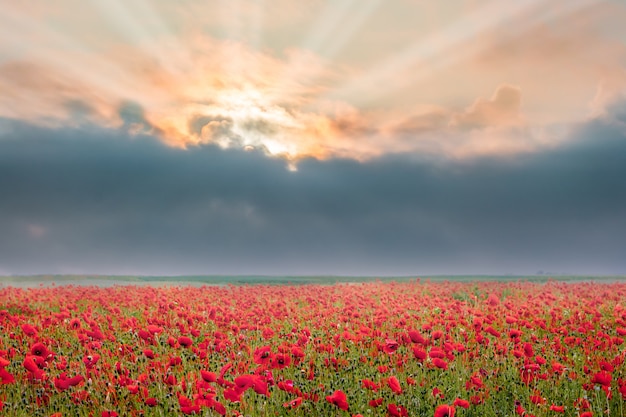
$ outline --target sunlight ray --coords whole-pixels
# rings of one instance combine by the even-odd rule
[[[189,70],[193,64],[191,52],[189,50],[175,33],[171,26],[166,23],[162,16],[150,2],[145,0],[132,0],[134,1],[125,3],[135,9],[137,15],[142,16],[141,23],[146,26],[146,31],[151,35],[164,41],[163,47],[168,58],[177,62],[178,66],[183,72]]]
[[[300,44],[301,47],[318,53],[325,46],[334,41],[333,36],[337,27],[349,18],[348,14],[358,5],[360,7],[360,0],[342,0],[337,2],[331,2],[332,6],[327,6],[322,12],[315,23],[311,27],[305,38]]]
[[[94,7],[107,18],[109,23],[125,37],[132,42],[138,45],[149,54],[158,61],[159,66],[171,74],[181,74],[180,64],[188,62],[181,53],[182,49],[164,48],[162,44],[154,41],[166,34],[151,32],[146,24],[146,20],[152,20],[153,24],[158,20],[151,8],[145,4],[114,0],[90,0]],[[141,9],[139,10],[133,10],[133,3]]]
[[[244,36],[244,26],[241,0],[219,0],[219,15],[222,27],[222,35],[223,39],[229,42],[236,42],[240,43],[245,41]],[[242,74],[244,69],[244,64],[240,48],[232,48],[234,52],[231,52],[226,58],[224,65],[231,74],[238,75]]]
[[[255,0],[254,3],[256,6],[254,13],[250,20],[249,29],[249,43],[252,49],[256,51],[260,51],[262,47],[263,38],[263,30],[265,15],[264,11],[266,7],[266,0]]]
[[[58,71],[69,80],[78,80],[96,88],[100,94],[104,93],[108,99],[122,100],[146,97],[146,92],[150,92],[151,98],[156,98],[160,93],[123,67],[116,65],[110,61],[89,53],[87,46],[48,28],[40,23],[32,20],[23,14],[5,9],[0,15],[0,34],[3,40],[18,45],[22,45],[24,51],[19,60],[39,65],[47,66]],[[31,39],[24,39],[22,34],[26,32]]]
[[[263,46],[263,28],[265,16],[264,12],[266,5],[266,0],[253,0],[252,4],[254,5],[248,17],[248,21],[246,35],[246,40],[249,47],[255,54],[248,64],[252,67],[252,71],[256,73],[260,66],[258,54],[262,52]]]
[[[535,23],[517,18],[534,11],[538,19],[555,19],[563,15],[598,2],[598,0],[574,0],[557,9],[547,7],[544,0],[527,0],[511,3],[495,0],[460,21],[424,39],[418,41],[398,54],[385,60],[383,64],[373,68],[357,79],[330,93],[328,97],[337,98],[350,97],[360,103],[367,103],[422,79],[447,66],[467,58],[484,50],[485,44],[473,42],[478,36],[498,28],[514,26],[521,32]],[[366,87],[383,85],[386,89],[377,91],[370,90],[370,94],[361,94]],[[541,12],[540,7],[546,8],[547,12]],[[404,73],[410,69],[411,73]],[[403,77],[397,75],[402,73]]]
[[[329,66],[332,59],[345,48],[352,39],[355,33],[366,23],[368,19],[378,8],[382,4],[382,0],[365,0],[358,4],[351,0],[342,3],[333,10],[327,8],[313,28],[307,39],[302,43],[302,47],[318,53],[326,60],[325,69]],[[305,58],[300,56],[300,60],[294,58],[288,65],[280,79],[297,77],[300,69],[306,66]],[[307,79],[298,81],[303,85],[315,85],[321,80],[321,74],[314,74]],[[279,91],[279,96],[288,97],[292,92],[288,90]],[[351,11],[355,12],[352,16],[347,16]]]
[[[367,6],[359,14],[360,18],[357,19],[357,23],[351,23],[348,29],[343,31],[343,38],[337,39],[333,37],[336,33],[338,28],[343,22],[350,20],[348,14],[361,2],[358,0],[342,0],[329,3],[320,13],[314,23],[310,26],[308,31],[303,40],[299,44],[299,48],[305,51],[311,52],[323,55],[324,51],[328,50],[335,54],[349,39],[353,31],[357,29],[357,25],[363,22],[378,2],[378,0],[367,0]],[[304,79],[302,73],[304,69],[309,70],[306,64],[306,56],[299,55],[291,58],[279,79],[280,80],[287,78],[297,80],[301,83],[307,85],[319,80],[319,74],[310,74]],[[277,96],[282,96],[289,95],[290,91],[285,88],[277,87]],[[341,44],[340,48],[336,48],[332,45],[336,42]]]
[[[335,57],[349,42],[357,31],[362,27],[367,20],[377,9],[382,4],[382,0],[364,0],[356,10],[354,15],[344,22],[339,31],[335,32],[332,41],[323,52],[323,55],[327,58]]]

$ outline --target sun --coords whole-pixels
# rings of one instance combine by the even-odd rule
[[[251,86],[240,89],[226,89],[219,91],[207,92],[206,96],[213,98],[205,100],[187,100],[187,103],[169,106],[168,111],[155,111],[150,116],[150,122],[165,136],[168,143],[174,146],[187,147],[191,145],[214,144],[224,148],[260,149],[270,155],[292,158],[300,154],[297,142],[289,139],[293,134],[304,127],[295,114],[274,102],[271,95]]]

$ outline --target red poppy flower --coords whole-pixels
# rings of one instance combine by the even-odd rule
[[[178,339],[178,343],[182,346],[186,348],[187,348],[193,345],[193,340],[190,338],[186,336],[180,336]]]
[[[272,361],[272,357],[271,348],[268,346],[264,346],[259,348],[254,351],[254,362],[257,364],[263,365],[267,365]]]
[[[201,407],[198,405],[191,405],[189,406],[181,406],[180,408],[182,413],[186,415],[197,414],[201,413]]]
[[[415,343],[424,344],[422,345],[427,344],[427,341],[418,331],[414,330],[409,330],[408,334],[410,338],[411,342]]]
[[[469,401],[460,398],[456,398],[452,405],[460,407],[467,409],[470,405]]]
[[[388,385],[392,391],[396,394],[402,394],[402,389],[399,381],[395,376],[391,376],[387,381]]]
[[[0,385],[4,385],[9,384],[15,382],[15,378],[12,374],[7,371],[2,367],[1,369],[0,367]]]
[[[382,404],[384,400],[383,398],[376,398],[378,399],[373,399],[368,402],[368,405],[371,407],[375,408],[381,405],[383,405]]]
[[[455,407],[450,405],[441,405],[437,406],[434,413],[434,417],[454,417],[455,413]]]
[[[164,328],[151,324],[147,326],[147,330],[152,334],[157,334],[162,332]]]
[[[391,354],[395,353],[399,346],[398,342],[392,339],[385,339],[385,344],[383,348],[383,351],[389,354]]]
[[[98,362],[100,358],[100,354],[92,353],[94,354],[89,354],[84,356],[83,358],[83,362],[88,369],[90,369],[94,367]]]
[[[328,396],[326,396],[326,400],[332,404],[343,410],[348,410],[349,406],[347,401],[347,397],[345,393],[344,393],[340,390],[336,390],[332,395]]]
[[[391,417],[408,417],[408,410],[404,407],[401,405],[397,405],[393,403],[389,403],[387,408],[388,414]]]
[[[71,378],[67,378],[66,374],[62,373],[59,377],[53,379],[54,384],[56,388],[60,391],[64,391],[71,387],[79,385],[80,383],[84,381],[84,378],[80,375],[75,376]]]
[[[419,360],[420,362],[427,358],[427,354],[428,355],[426,351],[417,346],[414,346],[412,350],[415,358]]]
[[[541,396],[542,395],[531,395],[529,398],[532,403],[535,404],[544,404],[546,403],[546,399]]]
[[[24,333],[25,334],[30,337],[35,336],[38,334],[37,329],[33,326],[29,324],[23,324],[21,327],[21,328]]]
[[[214,382],[217,380],[217,376],[214,372],[204,371],[206,370],[201,370],[200,373],[203,380],[207,382]]]
[[[42,369],[45,365],[45,364],[42,358],[37,356],[27,355],[24,360],[23,365],[29,373],[30,377],[36,380],[42,380],[46,377],[45,373]]]
[[[376,383],[368,379],[363,379],[362,382],[362,386],[367,389],[374,391],[377,391],[379,387]]]
[[[234,387],[232,388],[228,388],[224,390],[223,394],[225,399],[226,399],[232,402],[240,402],[241,400],[241,396],[243,392],[238,389]]]
[[[591,382],[602,386],[607,386],[607,387],[611,385],[612,377],[610,373],[605,371],[601,371],[593,375]]]
[[[257,377],[256,375],[246,374],[239,376],[235,378],[234,382],[237,389],[243,392],[244,391],[253,386]]]
[[[296,398],[283,404],[283,407],[288,408],[296,408],[301,405],[303,399],[301,398],[303,397],[298,397]]]
[[[448,366],[448,363],[442,359],[438,358],[434,358],[433,361],[434,366],[440,369],[446,370]]]
[[[273,359],[271,363],[271,367],[274,369],[282,369],[287,367],[290,366],[291,362],[291,357],[287,355],[280,353],[275,355],[274,355]]]
[[[32,345],[30,350],[30,354],[36,356],[42,357],[43,358],[47,358],[49,354],[49,352],[46,346],[42,343],[39,342]]]

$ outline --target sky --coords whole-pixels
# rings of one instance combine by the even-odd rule
[[[24,0],[0,5],[0,275],[41,274],[123,274],[156,275],[217,274],[418,276],[441,274],[626,274],[626,25],[626,3],[620,0],[331,0],[58,0],[47,2]]]

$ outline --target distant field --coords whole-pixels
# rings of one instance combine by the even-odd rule
[[[562,281],[567,282],[582,282],[589,281],[612,282],[626,281],[626,276],[549,275],[451,275],[378,277],[374,276],[283,276],[249,275],[234,276],[220,275],[145,276],[93,275],[31,275],[27,276],[0,276],[0,286],[20,286],[57,285],[95,285],[100,286],[123,285],[250,285],[258,284],[271,285],[295,285],[312,284],[329,285],[339,283],[384,282],[410,282],[418,279],[423,281],[440,282],[450,281],[457,282],[515,282],[519,281],[532,282]]]

